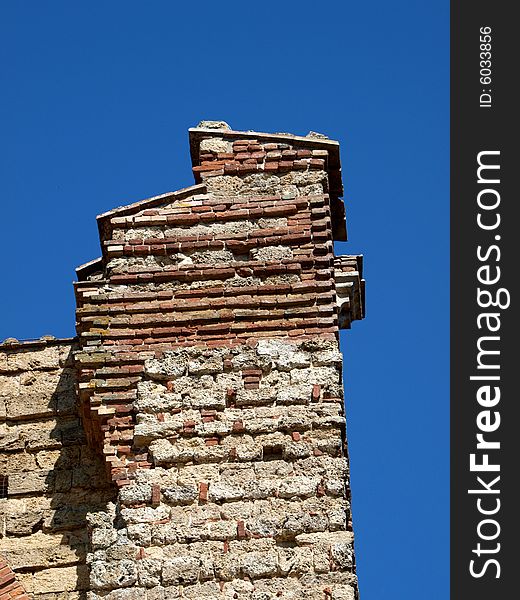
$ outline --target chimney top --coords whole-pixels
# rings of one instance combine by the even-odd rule
[[[322,134],[311,131],[305,136],[300,136],[288,133],[266,133],[251,131],[234,131],[225,121],[201,121],[198,126],[189,129],[190,150],[193,167],[199,166],[200,156],[200,147],[203,140],[213,139],[225,142],[232,142],[238,140],[255,140],[262,144],[267,143],[282,143],[289,144],[295,149],[303,149],[315,151],[323,154],[326,158],[326,169],[328,177],[328,192],[330,196],[333,220],[336,228],[335,240],[346,240],[344,204],[340,199],[343,195],[343,187],[341,175],[341,166],[339,148],[339,143]],[[196,174],[195,178],[198,184],[201,180],[200,175]]]
[[[204,139],[215,137],[231,141],[241,139],[257,139],[263,143],[270,142],[288,142],[299,148],[321,149],[328,151],[328,169],[330,193],[338,197],[343,196],[343,187],[341,177],[341,165],[339,151],[339,143],[328,138],[323,134],[311,131],[305,136],[300,136],[289,133],[263,133],[250,130],[246,131],[234,131],[225,121],[201,121],[198,126],[189,129],[190,150],[193,167],[197,165],[199,160],[199,150],[200,142]]]

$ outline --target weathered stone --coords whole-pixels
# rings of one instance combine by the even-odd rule
[[[23,452],[19,452],[9,453],[5,452],[5,453],[0,454],[0,468],[2,473],[9,474],[21,471],[36,471],[39,467],[34,454]],[[52,468],[52,464],[47,468]]]
[[[54,487],[54,474],[50,471],[37,471],[35,472],[23,472],[11,475],[9,479],[9,492],[11,495],[35,493],[48,491]]]
[[[152,540],[152,528],[149,524],[143,523],[139,523],[137,524],[132,524],[128,525],[127,530],[128,538],[138,545],[142,547],[146,547],[150,545]],[[110,529],[106,530],[102,529],[98,531],[103,531],[110,532],[114,534],[117,533],[113,530]],[[111,543],[116,540],[114,539]]]
[[[210,129],[225,130],[231,130],[231,128],[225,121],[207,120],[201,120],[196,127],[201,128]],[[215,138],[207,138],[201,141],[209,141]],[[205,150],[205,148],[201,148],[201,150]]]
[[[35,350],[22,350],[18,352],[11,352],[7,354],[6,371],[13,372],[32,372],[40,370],[55,369],[59,368],[60,364],[60,359],[62,355],[60,351],[60,345],[52,347],[45,347]]]
[[[136,564],[129,560],[123,560],[115,563],[93,562],[90,568],[90,584],[93,589],[113,589],[122,588],[134,585],[137,581],[137,571]]]
[[[155,559],[149,559],[145,558],[137,561],[137,568],[139,584],[147,588],[152,588],[161,584],[162,561]]]
[[[40,532],[32,536],[3,540],[0,544],[0,552],[5,558],[13,569],[39,569],[49,567],[58,567],[74,565],[80,562],[84,556],[84,547],[81,546],[71,547],[61,544],[61,538],[58,536],[48,536]]]
[[[165,585],[173,585],[194,583],[198,579],[200,563],[199,559],[189,556],[180,556],[180,557],[169,559],[164,562],[162,574],[162,580]]]
[[[240,561],[240,567],[243,574],[252,578],[268,577],[275,576],[278,571],[278,558],[276,554],[266,552],[262,553],[258,552],[252,552],[244,555]]]
[[[121,509],[121,518],[127,523],[150,523],[168,518],[169,514],[169,510],[166,506],[162,505],[155,509],[151,507],[142,507],[130,509]]]
[[[52,593],[73,592],[77,590],[84,590],[88,589],[88,571],[86,565],[79,565],[71,567],[57,568],[47,569],[35,572],[34,574],[23,579],[24,585],[28,593]]]
[[[108,528],[96,528],[92,531],[91,540],[91,545],[94,550],[102,549],[106,549],[116,542],[117,538],[117,533],[114,529]]]
[[[251,255],[254,260],[263,260],[270,261],[274,260],[276,261],[284,259],[290,259],[294,256],[290,247],[282,246],[266,246],[266,247],[251,250]]]
[[[189,504],[193,501],[198,497],[198,490],[197,486],[188,484],[186,485],[180,485],[173,487],[166,488],[163,493],[167,501],[173,504]]]
[[[19,535],[30,535],[42,523],[44,516],[44,511],[27,511],[22,513],[11,512],[7,512],[5,518],[5,523],[6,533],[18,536]]]
[[[149,502],[151,500],[152,490],[151,486],[148,484],[137,484],[126,486],[120,491],[119,500],[124,504],[129,505]]]

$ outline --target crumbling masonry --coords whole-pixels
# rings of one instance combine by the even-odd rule
[[[115,209],[98,217],[102,257],[77,269],[77,338],[20,342],[8,339],[0,347],[0,599],[66,600],[269,599],[356,600],[358,595],[353,549],[339,330],[363,317],[364,291],[361,256],[334,256],[333,241],[346,239],[338,143],[321,136],[234,132],[223,122],[203,122],[189,134],[196,185]]]

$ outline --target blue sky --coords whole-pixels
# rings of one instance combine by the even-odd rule
[[[449,2],[378,1],[179,3],[163,1],[59,2],[32,1],[3,3],[0,9],[1,94],[1,173],[4,268],[0,298],[0,337],[74,336],[73,268],[99,255],[95,215],[114,207],[192,184],[186,129],[204,119],[224,119],[237,130],[286,131],[304,135],[310,130],[322,132],[341,142],[349,242],[337,244],[337,253],[364,253],[367,284],[367,318],[342,334],[358,572],[362,600],[431,600],[448,598],[448,485],[449,77]]]

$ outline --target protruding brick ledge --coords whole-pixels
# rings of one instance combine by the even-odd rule
[[[339,310],[339,324],[340,328],[350,328],[353,320],[359,320],[364,318],[365,314],[365,281],[363,278],[363,255],[358,255],[354,256],[347,255],[334,257],[334,277],[336,285],[337,302]]]

